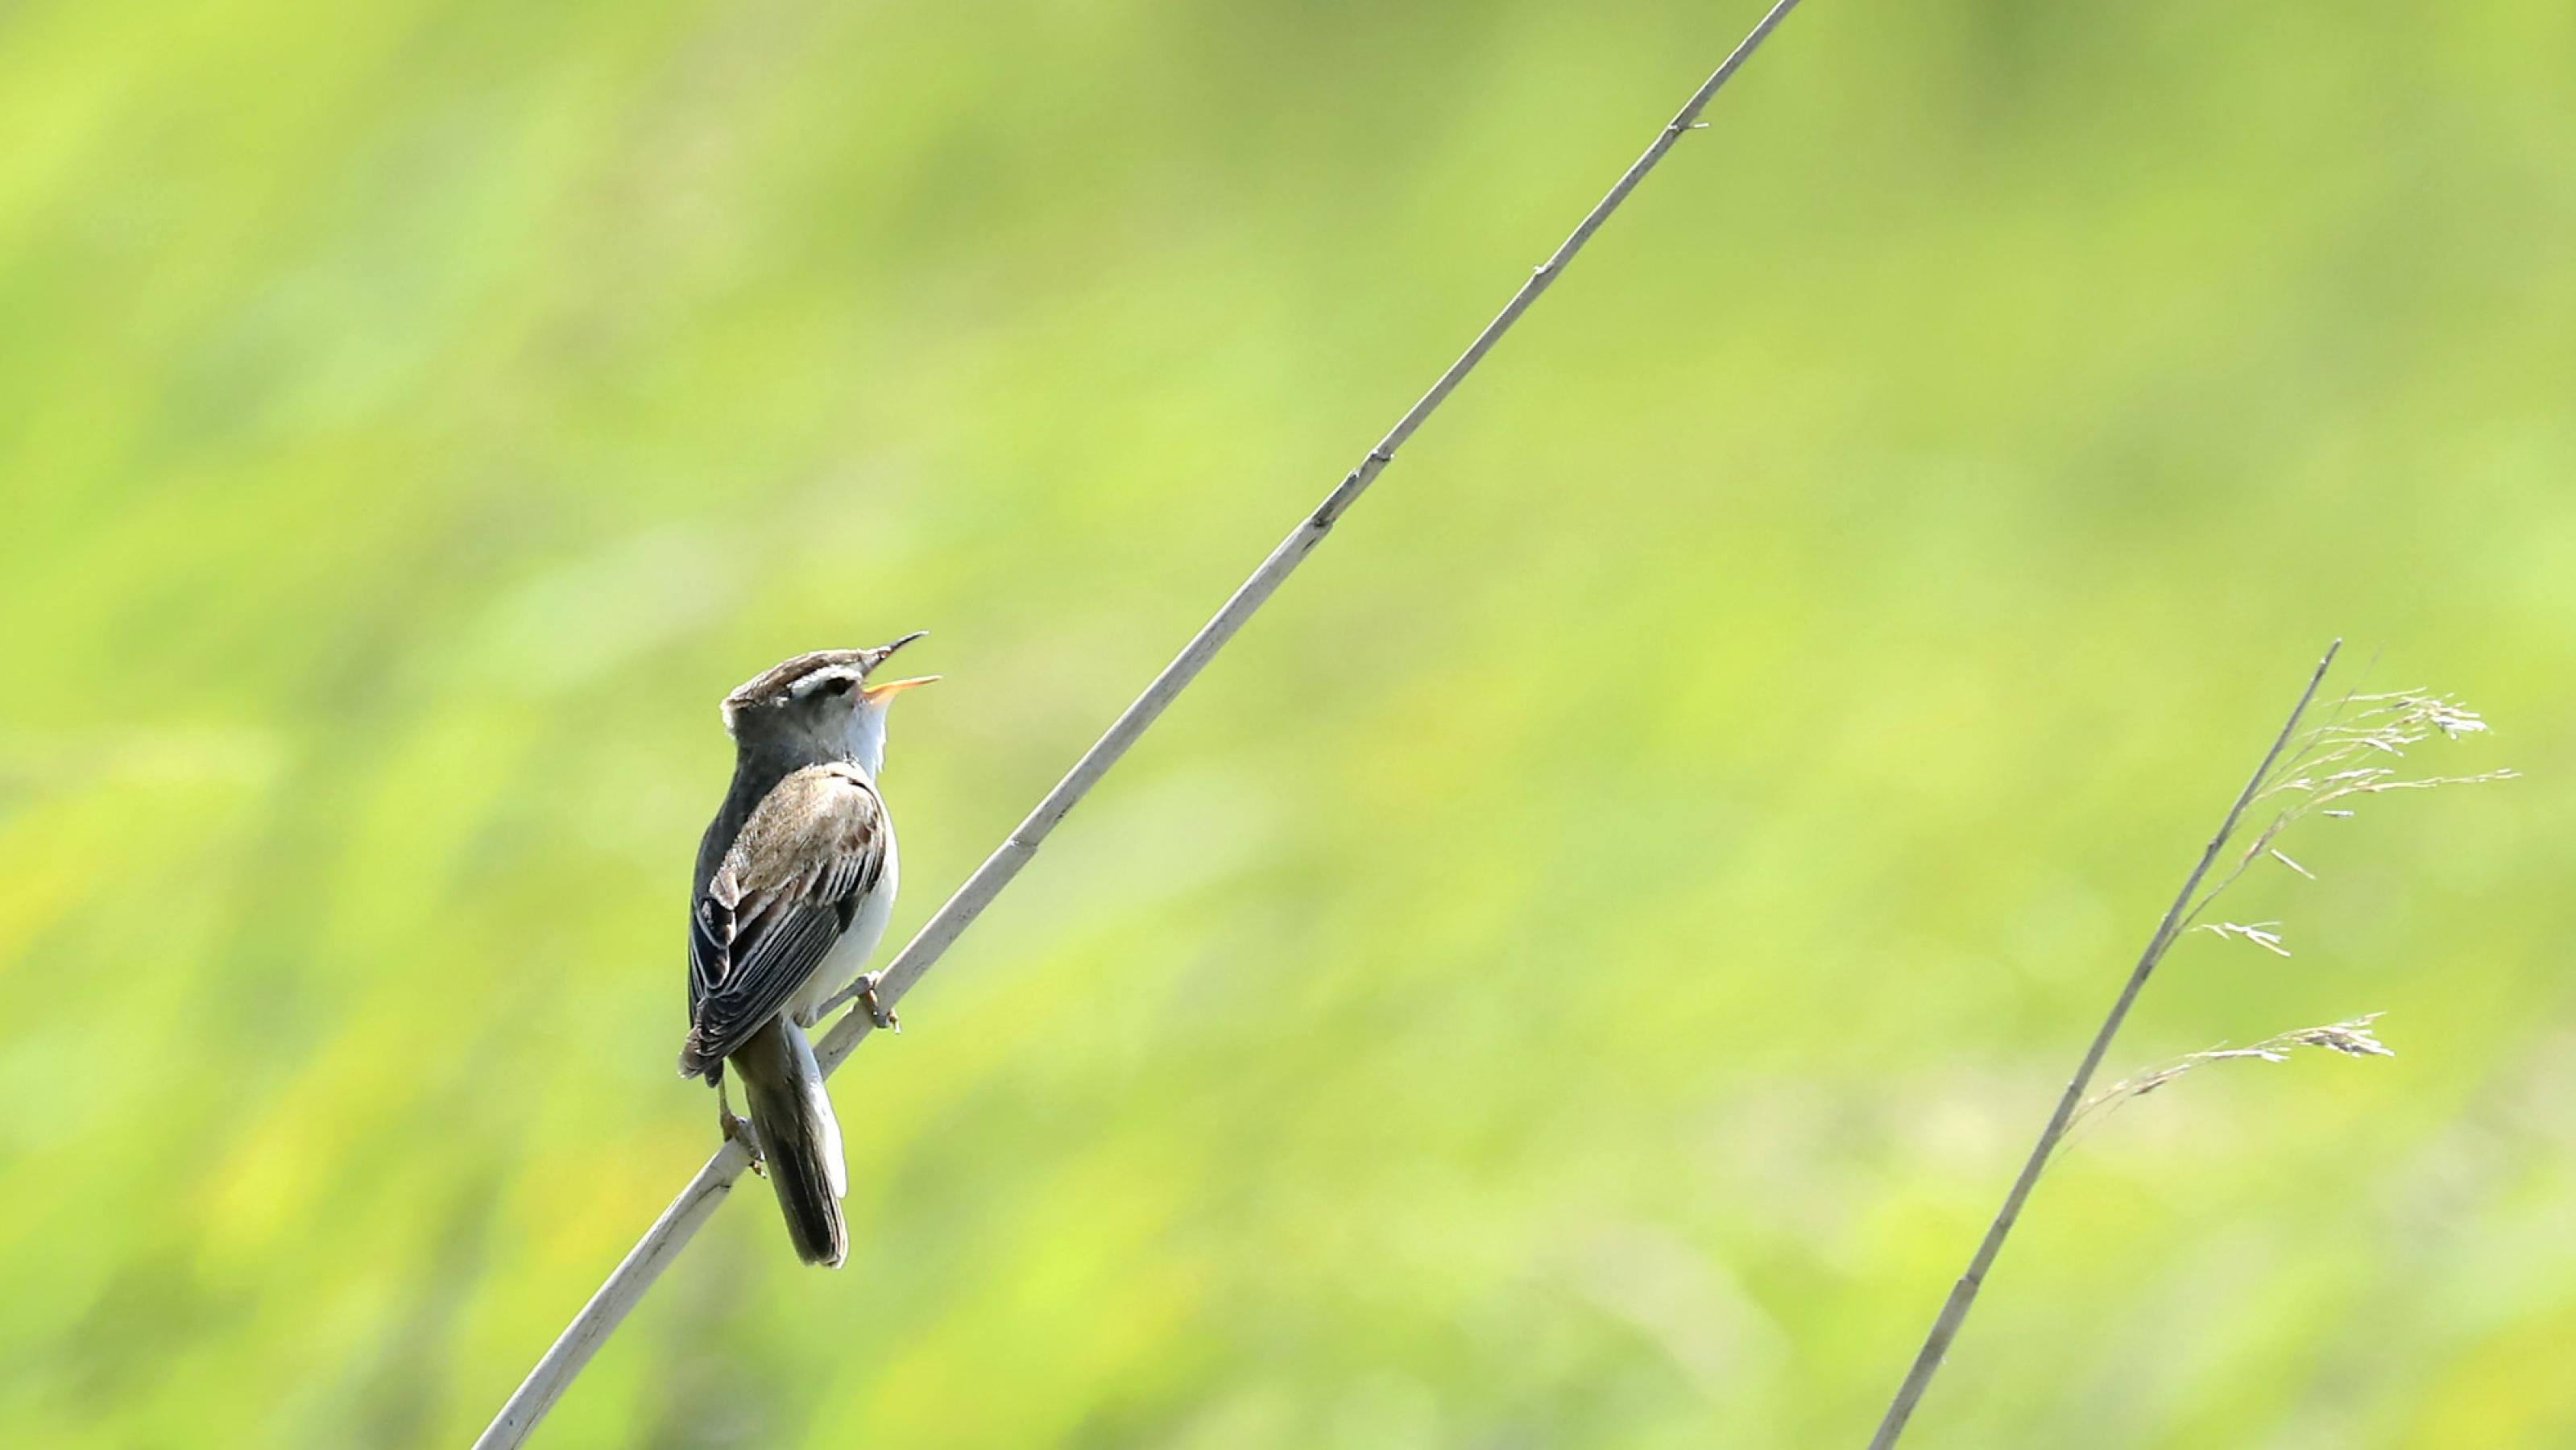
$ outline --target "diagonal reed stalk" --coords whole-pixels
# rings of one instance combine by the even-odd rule
[[[910,990],[1032,858],[1041,843],[1313,550],[1410,438],[1547,288],[1683,135],[1696,128],[1701,111],[1800,1],[1777,0],[1551,255],[1527,277],[1502,309],[1315,510],[1301,521],[886,968],[878,993],[889,1006]],[[730,1139],[707,1161],[572,1320],[476,1441],[477,1450],[501,1450],[522,1445],[594,1354],[726,1197],[748,1162],[747,1150]],[[865,1012],[852,1011],[835,1024],[817,1048],[825,1073],[834,1070],[872,1031]]]
[[[2282,758],[2343,643],[2336,639],[2325,652],[2276,737],[2228,811],[2149,940],[2104,1019],[1968,1265],[1951,1290],[1870,1443],[1870,1450],[1888,1450],[1896,1444],[1983,1286],[1984,1281],[2034,1187],[2084,1103],[2088,1087],[2144,985],[2207,897],[2195,901],[2202,883],[2235,834],[2249,806],[2271,785],[2274,765]]]

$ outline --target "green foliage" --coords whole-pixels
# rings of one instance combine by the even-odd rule
[[[2565,864],[2576,847],[2576,9],[2545,2],[2261,8],[1810,5],[1252,630],[839,1079],[857,1244],[839,1275],[800,1270],[759,1187],[725,1212],[569,1396],[545,1445],[1808,1446],[1861,1440],[2112,986],[2322,640],[2386,650],[2372,685],[2455,688],[2499,725],[2440,761],[2531,778],[2325,823],[2231,910],[2297,927],[2295,961],[2197,935],[2180,946],[2110,1069],[2372,1011],[2399,1058],[2205,1075],[2109,1119],[2053,1172],[1909,1445],[2490,1446],[2576,1439],[2576,1181]],[[0,1086],[0,1428],[25,1445],[461,1444],[713,1143],[709,1095],[675,1077],[688,859],[727,769],[715,700],[784,653],[930,627],[888,772],[916,924],[1562,235],[1754,15],[1704,6],[29,4],[0,13],[0,619]]]

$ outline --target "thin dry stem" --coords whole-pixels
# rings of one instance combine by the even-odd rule
[[[2284,724],[2225,815],[2159,923],[2101,1024],[1964,1272],[1952,1288],[1871,1441],[1871,1450],[1887,1450],[1897,1442],[1982,1288],[1985,1279],[2054,1150],[2070,1124],[2101,1061],[2143,987],[2177,936],[2205,877],[2234,834],[2242,818],[2283,757],[2343,642],[2336,640],[2323,655]]]
[[[2348,819],[2360,799],[2389,792],[2511,779],[2510,769],[2465,776],[2406,776],[2389,763],[2437,735],[2453,741],[2489,729],[2481,717],[2452,698],[2417,690],[2345,695],[2324,722],[2302,735],[2297,730],[2341,645],[2338,640],[2320,662],[2284,726],[2182,887],[2110,1010],[1960,1280],[1954,1287],[1871,1442],[1872,1450],[1894,1446],[1963,1321],[2036,1181],[2078,1121],[2098,1116],[2210,1063],[2234,1060],[2284,1061],[2295,1047],[2313,1047],[2353,1056],[2393,1056],[2371,1029],[2379,1014],[2285,1033],[2245,1048],[2212,1048],[2131,1078],[2088,1100],[2084,1092],[2143,985],[2182,933],[2195,930],[2254,945],[2283,958],[2291,954],[2276,922],[2199,921],[2213,903],[2259,861],[2270,860],[2311,881],[2316,875],[2277,846],[2282,834],[2310,815]],[[2203,890],[2209,870],[2227,851],[2249,806],[2278,798],[2276,812],[2230,857],[2226,871]]]

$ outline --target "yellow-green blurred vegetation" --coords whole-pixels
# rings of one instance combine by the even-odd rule
[[[2396,1059],[2225,1066],[2119,1112],[2051,1175],[1909,1445],[2483,1447],[2576,1443],[2576,898],[2576,10],[2562,2],[2093,6],[1815,0],[1316,557],[838,1080],[858,1243],[838,1275],[798,1268],[760,1184],[725,1208],[547,1423],[542,1445],[1821,1446],[1863,1439],[2131,954],[2328,638],[2350,636],[2355,682],[2454,689],[2499,727],[2422,763],[2525,771],[2522,783],[2383,801],[2290,843],[2321,881],[2258,872],[2234,914],[2284,923],[2293,959],[2201,936],[2177,951],[2110,1068],[2376,1009]],[[948,680],[898,707],[887,787],[904,834],[907,933],[1485,320],[1757,13],[1699,4],[100,4],[0,9],[0,1088],[0,1439],[23,1446],[462,1444],[713,1144],[710,1095],[677,1077],[688,863],[729,768],[716,699],[785,653],[932,629],[911,659]]]

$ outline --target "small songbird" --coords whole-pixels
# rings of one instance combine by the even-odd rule
[[[894,696],[936,676],[869,684],[869,676],[918,632],[873,649],[819,651],[790,658],[728,694],[721,713],[738,752],[730,791],[701,841],[692,899],[688,991],[691,1025],[677,1064],[683,1076],[704,1078],[719,1089],[719,1125],[729,1138],[743,1132],[723,1089],[727,1063],[743,1081],[752,1149],[765,1164],[797,1252],[806,1263],[838,1267],[847,1255],[848,1236],[840,1202],[847,1189],[842,1140],[806,1031],[843,996],[854,995],[879,1027],[894,1028],[894,1015],[876,999],[877,974],[861,974],[887,928],[898,880],[895,834],[877,785],[885,751],[887,710]]]

